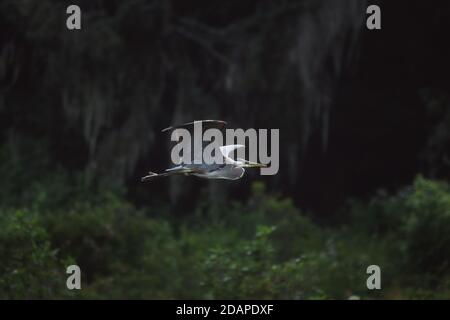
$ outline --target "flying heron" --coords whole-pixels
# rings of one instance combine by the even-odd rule
[[[254,162],[239,158],[235,160],[230,157],[231,153],[238,149],[245,148],[245,145],[229,145],[221,146],[218,148],[224,160],[219,163],[214,163],[203,161],[199,164],[189,163],[181,163],[180,165],[167,169],[161,173],[150,172],[145,176],[141,178],[141,181],[148,181],[156,178],[177,175],[190,175],[208,179],[215,179],[236,180],[242,178],[245,172],[245,168],[255,168],[268,167],[265,164]],[[222,130],[226,126],[226,122],[217,120],[202,120],[183,124],[178,126],[174,126],[163,129],[162,132],[172,131],[181,128],[188,128],[195,124],[200,124],[204,127]]]

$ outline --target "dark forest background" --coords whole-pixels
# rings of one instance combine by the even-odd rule
[[[450,5],[443,1],[283,0],[273,1],[159,0],[99,1],[1,0],[0,13],[0,298],[281,298],[285,299],[410,298],[450,298],[450,114],[449,47]],[[274,176],[262,176],[250,171],[239,181],[208,181],[187,177],[176,177],[142,185],[140,176],[166,168],[170,159],[169,138],[159,131],[167,126],[202,119],[225,119],[231,128],[280,128],[280,172]],[[82,269],[82,291],[67,291],[65,267],[77,263]],[[66,7],[72,3],[82,7],[82,30],[71,31],[66,28]],[[366,268],[374,263],[382,268],[382,290],[366,290]],[[378,4],[382,11],[382,30],[366,29],[367,5]]]

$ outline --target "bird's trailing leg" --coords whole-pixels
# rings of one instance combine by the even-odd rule
[[[179,168],[169,169],[171,170],[158,174],[153,172],[149,172],[147,176],[142,177],[141,180],[143,182],[151,180],[155,178],[165,177],[170,176],[176,175],[187,174],[196,172],[196,171],[191,169],[180,167]]]
[[[169,176],[174,175],[181,174],[181,172],[178,172],[174,171],[172,172],[166,172],[158,174],[153,172],[149,172],[147,176],[142,177],[141,180],[143,182],[151,180],[155,178],[157,178]]]
[[[147,181],[153,178],[155,178],[159,175],[158,174],[153,172],[149,172],[147,176],[142,177],[141,180],[143,182]]]

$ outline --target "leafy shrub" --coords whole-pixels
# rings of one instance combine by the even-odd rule
[[[378,248],[382,248],[387,264],[400,286],[414,286],[422,288],[421,293],[417,296],[434,295],[427,290],[441,291],[441,284],[446,282],[450,272],[450,192],[448,183],[424,179],[418,175],[413,185],[392,196],[382,192],[366,204],[361,202],[353,202],[350,209],[353,217],[352,228],[349,232],[355,235],[359,234],[363,237],[370,236],[378,242]],[[416,296],[413,290],[408,290],[409,294]]]
[[[62,263],[57,260],[56,250],[51,248],[47,232],[43,228],[35,214],[29,212],[17,210],[0,210],[0,262],[0,298],[5,299],[49,298],[59,296],[69,296],[65,291],[65,269]]]
[[[448,183],[427,180],[420,177],[415,180],[413,191],[405,198],[405,208],[408,213],[404,221],[404,247],[407,263],[414,271],[422,273],[432,273],[437,276],[450,273],[450,191]]]
[[[423,179],[419,177],[413,186],[393,196],[381,192],[368,202],[353,202],[349,209],[351,214],[345,224],[326,227],[316,224],[295,207],[291,200],[267,193],[263,185],[258,183],[253,186],[252,193],[247,202],[236,202],[227,208],[203,204],[202,219],[197,215],[173,223],[167,217],[151,218],[146,210],[138,210],[117,193],[105,192],[90,195],[74,193],[70,199],[57,192],[58,199],[51,199],[51,192],[42,184],[26,194],[45,195],[34,197],[28,210],[0,208],[0,260],[0,298],[63,298],[206,299],[210,298],[233,299],[346,299],[353,295],[363,298],[444,298],[449,297],[449,199],[448,184]],[[69,292],[65,287],[66,276],[65,269],[68,264],[78,264],[82,271],[82,290]],[[366,267],[373,264],[381,265],[383,290],[375,292],[366,289]]]

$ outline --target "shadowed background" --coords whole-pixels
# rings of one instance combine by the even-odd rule
[[[59,283],[41,289],[50,273],[30,274],[33,264],[44,265],[58,276],[65,258],[80,265],[89,282],[88,297],[189,298],[332,298],[365,295],[365,267],[377,261],[390,261],[392,290],[386,297],[428,297],[434,290],[448,298],[448,287],[436,279],[448,278],[448,238],[449,206],[448,184],[435,181],[448,179],[450,134],[448,37],[450,8],[446,2],[333,0],[232,1],[102,1],[6,1],[0,1],[0,187],[0,193],[4,243],[22,243],[15,251],[0,243],[5,259],[18,254],[17,262],[4,266],[0,297],[58,297],[65,294]],[[159,131],[167,126],[202,119],[226,120],[230,128],[280,129],[280,172],[274,176],[261,176],[252,171],[240,181],[205,181],[193,178],[176,177],[147,184],[139,183],[145,173],[165,169],[170,162],[169,136]],[[82,12],[82,30],[72,32],[65,27],[67,5],[78,4]],[[369,31],[365,26],[367,5],[379,4],[382,11],[382,30]],[[340,278],[325,267],[332,261],[345,272],[361,273],[355,278]],[[412,261],[418,265],[405,280],[397,280],[397,273]],[[254,260],[240,260],[239,250],[259,252]],[[259,286],[243,269],[254,267],[252,275],[267,279]],[[205,275],[214,273],[226,279],[219,284]],[[299,267],[295,259],[312,256],[311,261]],[[46,244],[30,248],[26,237]],[[304,284],[313,271],[319,282]],[[33,256],[48,244],[41,261]],[[429,233],[431,238],[415,243],[417,237]],[[374,249],[352,247],[359,241]],[[21,283],[16,273],[33,278]],[[116,275],[122,273],[132,275],[121,282]],[[398,243],[399,247],[384,246],[384,241]],[[401,261],[391,262],[392,256],[402,256]],[[287,280],[294,274],[299,275],[299,280]],[[226,250],[236,252],[236,261]]]

